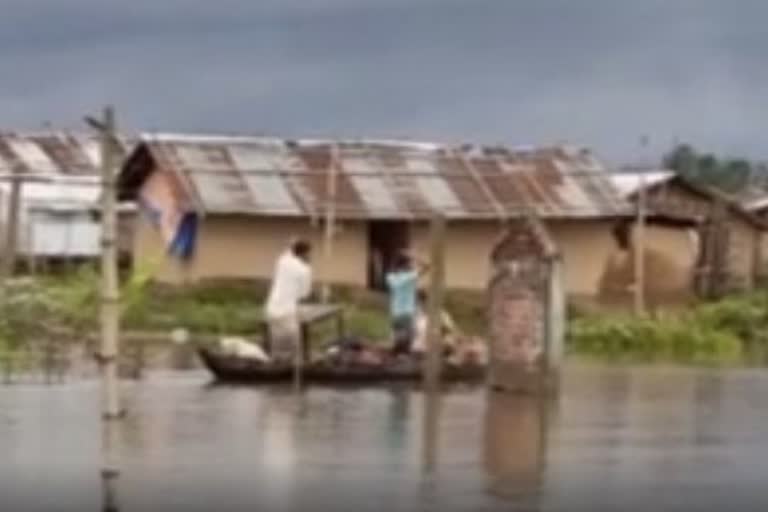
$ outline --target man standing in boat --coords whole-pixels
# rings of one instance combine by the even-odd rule
[[[410,352],[414,336],[415,320],[417,309],[417,295],[419,278],[428,268],[427,264],[416,260],[407,253],[402,253],[397,257],[394,267],[386,276],[386,282],[390,297],[390,312],[394,342],[394,352],[398,355]]]
[[[300,239],[293,242],[287,251],[282,253],[276,263],[272,282],[265,309],[266,319],[269,325],[272,358],[282,360],[291,360],[298,349],[301,342],[301,329],[299,315],[299,303],[309,297],[311,293],[312,274],[310,264],[311,245],[305,240]]]

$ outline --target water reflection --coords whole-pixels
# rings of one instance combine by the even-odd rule
[[[535,397],[522,395],[511,395],[494,392],[488,394],[485,421],[484,456],[484,465],[490,480],[490,491],[496,496],[526,504],[528,508],[537,505],[544,476],[547,440],[547,409],[550,402]]]
[[[122,428],[119,420],[104,421],[102,427],[103,432],[102,445],[102,459],[103,461],[100,475],[102,494],[102,512],[119,512],[120,508],[119,499],[119,477],[120,473],[117,452],[121,440],[120,436]]]
[[[121,471],[119,484],[121,512],[168,510],[351,510],[426,511],[505,510],[679,510],[766,509],[768,499],[762,491],[768,467],[768,373],[756,370],[695,370],[676,368],[570,367],[564,375],[561,401],[548,406],[528,397],[486,393],[483,389],[451,389],[430,405],[430,397],[414,389],[307,389],[299,408],[291,388],[208,388],[205,373],[150,374],[146,381],[123,385],[129,413],[116,440]],[[100,460],[97,386],[88,380],[54,387],[23,385],[0,389],[0,489],[4,510],[97,510],[101,499],[98,475]]]
[[[438,390],[431,390],[424,393],[423,421],[423,435],[422,439],[423,453],[423,470],[426,482],[435,473],[438,462],[439,432],[442,393]]]

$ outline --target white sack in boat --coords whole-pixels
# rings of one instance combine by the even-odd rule
[[[219,342],[223,351],[229,354],[244,358],[257,360],[264,362],[269,362],[270,358],[259,345],[250,342],[240,337],[229,336],[220,338]]]

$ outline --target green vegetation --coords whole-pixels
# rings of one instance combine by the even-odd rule
[[[768,293],[762,292],[702,304],[679,313],[654,314],[642,319],[620,314],[604,314],[573,308],[569,309],[568,346],[570,352],[596,356],[710,362],[738,361],[746,352],[768,351]],[[126,330],[166,333],[179,326],[200,334],[230,334],[255,335],[259,324],[266,287],[262,284],[192,286],[181,289],[150,285],[151,268],[136,270],[122,286],[122,324]],[[84,268],[78,273],[65,277],[18,280],[6,285],[0,296],[0,352],[47,341],[81,341],[98,329],[98,274],[94,269]],[[345,304],[348,331],[372,341],[386,340],[389,330],[385,297],[364,290],[335,290],[338,302]],[[452,292],[447,295],[446,306],[464,331],[471,334],[485,334],[484,296],[480,293]]]
[[[639,318],[626,315],[588,315],[575,318],[569,323],[568,336],[569,348],[572,352],[609,357],[624,357],[702,362],[736,362],[755,346],[765,345],[768,341],[768,295],[763,292],[747,295],[730,297],[717,302],[702,304],[684,312],[662,314]]]
[[[674,170],[692,180],[701,184],[718,188],[726,192],[737,193],[743,190],[754,182],[764,183],[768,175],[768,166],[763,163],[754,162],[741,158],[723,158],[710,153],[700,153],[688,144],[680,144],[673,148],[663,159],[663,164],[666,168]]]
[[[686,318],[677,317],[650,319],[615,315],[607,317],[586,318],[574,320],[569,326],[569,349],[574,352],[604,357],[612,357],[648,360],[672,360],[702,362],[735,362],[741,358],[741,341],[733,333],[723,330],[713,330],[704,325],[689,322]]]

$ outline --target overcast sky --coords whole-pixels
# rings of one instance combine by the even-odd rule
[[[82,114],[110,101],[117,106],[124,125],[133,130],[244,132],[284,136],[385,137],[523,145],[566,141],[590,146],[610,159],[627,162],[638,159],[640,135],[651,135],[651,152],[662,152],[677,138],[723,153],[768,157],[765,122],[768,109],[768,3],[764,0],[79,0],[0,0],[0,127],[31,129],[48,122],[61,127],[77,126]]]

